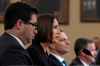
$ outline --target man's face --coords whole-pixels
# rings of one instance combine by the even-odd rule
[[[90,51],[91,55],[89,55],[85,53],[82,53],[82,57],[84,57],[84,59],[86,59],[87,61],[84,62],[89,63],[89,64],[95,62],[95,57],[96,57],[96,47],[95,47],[95,43],[93,42],[91,44],[89,42],[86,48],[88,50]],[[91,55],[92,55],[92,56]]]
[[[36,23],[37,25],[37,15],[33,14],[31,17],[31,21],[30,19],[29,24],[25,24],[26,26],[24,28],[24,39],[25,37],[27,41],[31,41],[33,38],[34,40],[34,38],[37,33],[37,29],[35,28],[37,28]]]
[[[100,49],[100,37],[94,37],[94,39],[96,46],[97,49]]]
[[[56,38],[55,39],[53,44],[52,45],[54,46],[54,50],[59,53],[63,55],[64,54],[68,52],[69,52],[70,46],[70,42],[67,35],[63,32],[61,32],[59,36]]]
[[[88,44],[87,48],[91,53],[94,58],[96,55],[96,47],[94,42],[90,44]]]

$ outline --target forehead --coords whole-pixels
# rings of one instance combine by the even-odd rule
[[[52,21],[54,21],[53,24],[54,25],[58,25],[58,22],[56,18]]]
[[[95,48],[95,43],[93,41],[92,43],[88,43],[87,48]]]
[[[30,22],[35,23],[37,22],[37,15],[36,14],[32,14]]]

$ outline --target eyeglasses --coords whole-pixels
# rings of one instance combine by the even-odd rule
[[[38,26],[37,23],[33,23],[29,22],[25,24],[29,24],[36,27]]]
[[[37,27],[37,23],[33,23],[29,22],[28,24],[32,24],[30,25]]]

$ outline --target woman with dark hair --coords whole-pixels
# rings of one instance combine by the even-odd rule
[[[50,66],[49,62],[48,61],[48,57],[47,59],[49,51],[48,48],[49,46],[52,42],[53,36],[54,36],[60,33],[60,30],[59,25],[57,19],[54,15],[50,14],[43,14],[45,15],[41,15],[38,17],[38,21],[37,34],[34,40],[33,39],[33,44],[31,48],[28,49],[29,52],[35,65],[40,66]]]

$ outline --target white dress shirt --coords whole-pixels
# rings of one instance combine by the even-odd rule
[[[52,55],[62,63],[64,60],[64,58],[58,55],[51,52]],[[62,65],[65,66],[65,64]]]
[[[80,60],[84,66],[89,66],[89,64],[88,64],[82,60],[80,58]]]

